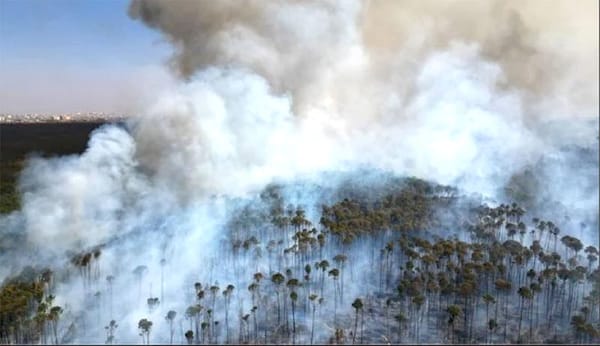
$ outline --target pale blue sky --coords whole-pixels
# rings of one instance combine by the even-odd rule
[[[161,67],[170,54],[170,46],[161,39],[160,34],[129,18],[127,14],[128,0],[0,0],[0,112],[117,111],[124,111],[123,93],[133,98],[138,94],[137,85],[130,79],[151,80],[147,83],[156,83],[157,74],[162,74]],[[138,85],[141,89],[148,89],[143,85]]]

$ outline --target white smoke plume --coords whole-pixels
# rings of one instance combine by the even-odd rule
[[[138,284],[145,291],[152,281],[152,295],[159,295],[160,260],[168,257],[163,303],[183,311],[182,299],[198,277],[243,284],[235,273],[206,262],[215,253],[235,197],[250,197],[272,181],[289,181],[301,176],[315,176],[324,171],[350,171],[364,167],[418,177],[460,187],[461,191],[498,199],[512,177],[546,157],[577,164],[566,167],[562,164],[541,167],[543,199],[559,201],[567,208],[577,207],[576,220],[597,220],[598,206],[597,161],[580,176],[577,171],[581,156],[560,149],[569,146],[597,147],[598,123],[598,2],[536,1],[276,1],[132,1],[129,15],[162,32],[175,49],[171,64],[181,81],[171,84],[123,128],[109,125],[94,132],[84,155],[63,158],[31,160],[21,178],[22,210],[0,220],[3,225],[24,237],[23,253],[38,253],[37,262],[54,261],[66,252],[106,244],[101,266],[116,275],[114,311],[120,322],[121,341],[137,341],[136,322],[148,312],[139,304]],[[79,286],[63,284],[56,294],[83,311],[88,303]],[[21,265],[4,255],[0,281]],[[149,265],[144,284],[136,282],[130,271],[138,265]],[[98,331],[75,341],[96,343],[104,330]],[[598,229],[593,229],[582,240],[595,241]],[[165,319],[155,311],[155,320]]]
[[[343,164],[366,163],[451,184],[459,184],[468,190],[492,195],[515,172],[537,160],[543,154],[569,144],[595,145],[598,109],[598,36],[597,1],[582,1],[576,6],[561,0],[549,6],[545,2],[451,1],[442,4],[426,1],[343,1],[289,1],[285,2],[221,1],[217,4],[203,1],[132,1],[130,15],[163,32],[176,49],[171,61],[176,72],[193,84],[198,71],[208,68],[241,69],[265,78],[274,95],[289,96],[293,116],[280,113],[270,117],[269,122],[286,122],[272,133],[283,133],[290,146],[282,151],[297,154],[303,151],[302,167],[323,164],[338,168]],[[224,139],[231,133],[245,141],[244,122],[248,112],[234,112],[235,130],[217,136]],[[252,162],[253,156],[241,152],[239,162]],[[289,122],[294,122],[296,137],[287,135]],[[265,155],[279,158],[279,146]],[[261,112],[268,113],[269,104]]]

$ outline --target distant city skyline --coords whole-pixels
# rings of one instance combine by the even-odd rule
[[[90,0],[86,1],[66,0],[43,1],[39,0],[0,0],[0,112],[9,113],[50,112],[112,112],[123,113],[135,111],[136,102],[141,102],[168,77],[164,64],[170,53],[170,46],[162,40],[160,34],[129,18],[127,14],[129,0]]]

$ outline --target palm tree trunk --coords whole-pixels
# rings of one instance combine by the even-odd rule
[[[311,345],[313,344],[314,332],[315,314],[316,309],[316,305],[313,305],[312,317],[311,332]]]
[[[532,341],[533,320],[533,299],[530,300],[529,313],[529,338],[528,342],[531,343]]]
[[[276,290],[277,300],[277,318],[278,324],[282,323],[280,321],[281,318],[280,313],[280,305],[279,292],[280,291]]]
[[[488,339],[488,327],[487,325],[489,321],[489,303],[486,303],[486,319],[484,325],[485,332],[485,336],[484,343],[486,343],[487,345]]]
[[[229,302],[229,298],[226,298],[226,302],[225,303],[226,307],[225,312],[225,318],[226,336],[226,343],[229,343],[229,333],[228,318]]]
[[[401,325],[401,321],[398,321],[398,342],[400,345],[402,338],[401,339],[402,332]]]
[[[355,319],[354,331],[353,336],[352,343],[355,344],[356,335],[358,324],[358,310],[356,310]]]
[[[337,296],[335,286],[335,280],[334,282],[334,328],[337,328]]]
[[[519,321],[517,335],[517,343],[520,343],[521,328],[523,311],[524,302],[522,297],[520,300],[520,308],[519,306],[520,312]]]
[[[53,321],[53,330],[55,342],[56,345],[58,345],[57,329],[57,325],[58,321]]]
[[[361,344],[363,343],[363,339],[364,323],[364,310],[361,309],[361,333],[360,340]]]
[[[292,305],[292,309],[293,325],[293,338],[292,340],[294,345],[295,343],[296,330],[295,317],[295,304],[293,300],[291,304]]]
[[[254,336],[255,342],[258,342],[258,327],[257,323],[256,312],[253,313],[254,332]]]

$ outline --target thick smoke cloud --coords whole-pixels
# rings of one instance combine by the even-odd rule
[[[298,108],[307,102],[314,104],[332,96],[337,106],[344,104],[343,94],[360,85],[361,91],[402,86],[409,89],[417,66],[433,52],[446,49],[456,41],[470,42],[478,45],[483,58],[497,63],[506,77],[498,84],[507,88],[517,88],[529,98],[559,99],[552,106],[562,104],[569,111],[597,111],[598,40],[597,19],[598,2],[581,0],[576,7],[567,1],[558,1],[551,4],[541,1],[448,1],[441,4],[434,1],[343,1],[290,1],[265,3],[260,1],[221,1],[217,4],[203,1],[180,1],[175,4],[168,1],[132,1],[130,15],[163,32],[176,49],[171,62],[180,76],[187,77],[208,66],[244,66],[266,77],[277,91],[292,92]],[[375,108],[367,116],[381,113]]]
[[[137,341],[136,324],[143,315],[162,322],[165,311],[149,313],[140,297],[159,294],[160,260],[167,257],[168,278],[164,288],[164,307],[184,312],[184,298],[196,280],[235,282],[242,291],[253,271],[268,271],[264,259],[241,275],[233,270],[216,270],[210,256],[221,251],[218,244],[231,214],[239,206],[236,197],[251,197],[272,181],[291,181],[301,176],[318,177],[323,171],[352,171],[364,167],[428,179],[497,200],[504,198],[504,186],[531,167],[539,184],[533,199],[560,202],[560,216],[573,210],[573,228],[580,220],[598,221],[598,162],[587,162],[592,155],[564,148],[578,147],[597,152],[598,80],[597,1],[580,1],[576,7],[567,2],[399,1],[216,1],[132,1],[129,15],[163,32],[176,50],[170,62],[181,81],[169,86],[123,128],[109,125],[95,132],[84,155],[47,160],[33,159],[21,178],[22,210],[0,220],[5,229],[19,229],[26,240],[19,251],[38,263],[49,263],[67,252],[105,244],[101,267],[115,275],[114,314],[120,322],[120,341]],[[73,315],[94,304],[82,293],[80,281],[68,281],[57,289],[57,297],[69,297]],[[135,265],[148,265],[142,284],[131,273]],[[317,199],[308,193],[293,202],[310,207]],[[97,334],[85,334],[89,339],[73,339],[82,342],[97,342],[104,332],[100,327]],[[0,268],[19,267],[7,255],[0,258]],[[589,243],[597,239],[597,227],[581,237]],[[166,325],[158,324],[156,334],[165,336]],[[0,272],[0,281],[12,273],[12,268]],[[101,311],[101,321],[109,320],[109,312]],[[356,267],[368,261],[357,255]]]
[[[419,175],[426,175],[445,183],[455,183],[459,180],[489,180],[472,188],[488,193],[511,173],[539,157],[543,152],[584,139],[586,146],[593,143],[597,127],[582,120],[596,119],[598,112],[598,59],[597,2],[589,1],[573,6],[567,2],[544,3],[457,1],[444,2],[412,1],[334,2],[330,1],[286,2],[224,1],[215,4],[199,1],[132,1],[130,15],[163,32],[176,49],[171,61],[176,73],[192,81],[196,72],[209,67],[246,69],[264,77],[275,93],[290,96],[295,121],[316,123],[333,145],[342,148],[358,146],[376,155],[378,162],[393,161],[391,168]],[[333,155],[353,162],[363,159],[335,148]],[[585,124],[575,131],[558,131],[572,122]],[[384,148],[393,146],[403,154],[390,155]]]

